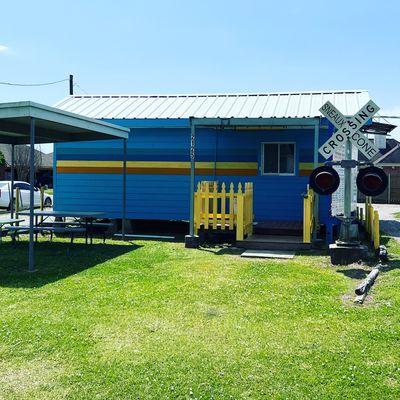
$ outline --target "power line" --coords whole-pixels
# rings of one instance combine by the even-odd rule
[[[0,82],[0,85],[14,86],[25,87],[44,86],[46,86],[56,84],[70,80],[68,79],[70,78],[66,78],[61,80],[56,81],[41,83],[27,83],[29,84],[21,83],[2,82]]]
[[[384,115],[386,116],[378,116],[374,118],[390,119],[400,119],[400,116],[388,116]]]
[[[84,94],[88,94],[88,92],[81,87],[78,83],[74,83],[74,87],[76,87],[80,89]]]

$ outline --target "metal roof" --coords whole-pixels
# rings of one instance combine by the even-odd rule
[[[128,138],[129,134],[129,129],[119,126],[62,110],[33,102],[27,101],[22,102],[0,103],[0,143],[9,144],[26,144],[30,142],[29,130],[31,118],[35,117],[35,143],[46,143],[96,140],[118,138]]]
[[[75,95],[67,97],[55,105],[55,107],[96,119],[186,119],[190,117],[203,118],[312,118],[321,116],[319,109],[327,100],[331,101],[343,114],[350,116],[356,113],[370,98],[368,91],[364,90],[333,90],[331,91],[321,91],[286,93],[232,94],[202,94],[180,95]]]

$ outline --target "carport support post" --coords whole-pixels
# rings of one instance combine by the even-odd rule
[[[198,247],[198,237],[194,235],[194,203],[195,181],[195,146],[196,132],[194,123],[192,118],[190,118],[190,190],[190,224],[189,235],[185,235],[185,248],[194,248]]]
[[[10,199],[10,218],[13,219],[14,213],[14,176],[15,152],[15,146],[13,143],[11,146],[11,180]]]
[[[33,273],[35,269],[34,266],[34,207],[34,176],[35,172],[34,168],[35,146],[35,118],[31,116],[30,123],[30,158],[29,156],[30,166],[29,174],[30,180],[30,202],[29,225],[29,258],[28,271]]]
[[[190,148],[190,236],[194,236],[194,199],[195,177],[195,127],[192,123],[191,125]]]
[[[319,154],[318,156],[319,146],[319,119],[318,122],[314,126],[314,146],[313,163],[314,169],[318,167],[319,162]],[[319,223],[319,196],[316,192],[314,195],[314,207],[313,211],[314,217],[314,228],[312,234],[312,239],[314,242],[317,238],[317,227]]]
[[[127,139],[123,139],[123,177],[122,182],[123,180],[122,195],[122,226],[121,228],[122,238],[123,242],[125,239],[125,235],[126,215],[126,187],[127,157]]]

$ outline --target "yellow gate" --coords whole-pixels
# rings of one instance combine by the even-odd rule
[[[238,184],[236,193],[234,188],[234,184],[230,183],[228,192],[225,183],[222,183],[219,191],[219,182],[210,182],[205,181],[199,182],[195,196],[194,225],[196,235],[202,226],[205,230],[221,228],[223,230],[227,229],[232,230],[236,227],[236,240],[243,240],[245,236],[252,234],[253,228],[253,185],[250,181],[244,184],[244,191],[241,183]]]

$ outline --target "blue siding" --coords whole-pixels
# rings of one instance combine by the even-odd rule
[[[298,176],[299,162],[313,162],[313,130],[239,131],[228,130],[198,129],[196,139],[196,161],[216,161],[259,162],[259,176],[197,176],[195,180],[218,180],[219,182],[234,183],[250,181],[254,182],[254,211],[256,220],[302,220],[303,206],[302,194],[306,191],[308,177]],[[189,175],[152,175],[130,174],[127,177],[127,217],[135,219],[189,220]],[[55,208],[62,210],[80,210],[101,211],[111,218],[121,218],[122,176],[115,174],[81,174],[55,173]],[[128,145],[128,160],[147,161],[189,161],[189,152],[190,132],[188,128],[143,128],[132,129]],[[59,160],[122,160],[122,140],[77,143],[64,143],[55,145],[55,158]],[[261,176],[261,142],[296,142],[296,176]],[[320,220],[326,222],[329,217],[330,197],[320,199]],[[321,132],[320,143],[326,140],[329,134],[326,130]],[[124,119],[123,124],[129,127],[129,121]]]

